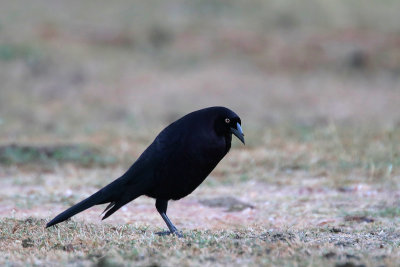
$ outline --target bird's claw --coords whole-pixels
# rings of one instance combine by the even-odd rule
[[[179,231],[175,231],[174,233],[177,237],[182,238],[183,238],[183,234]]]
[[[165,231],[154,233],[159,236],[164,236],[168,235],[173,234],[180,238],[183,238],[183,234],[179,231],[177,230],[173,232],[169,231]]]

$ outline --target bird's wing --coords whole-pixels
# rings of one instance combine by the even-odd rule
[[[104,212],[107,212],[102,219],[105,219],[121,207],[141,195],[146,194],[159,184],[161,178],[158,171],[167,163],[169,158],[170,158],[180,150],[184,143],[184,131],[176,131],[177,127],[173,127],[169,126],[160,133],[153,142],[142,154],[123,176],[113,182],[104,188],[105,191],[112,191],[111,197],[107,199],[107,202],[111,202]]]

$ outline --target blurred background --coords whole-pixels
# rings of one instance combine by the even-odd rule
[[[251,145],[262,143],[263,133],[273,126],[290,124],[306,127],[316,124],[380,125],[396,128],[400,120],[398,105],[400,101],[400,17],[396,15],[400,5],[399,1],[326,1],[308,0],[300,2],[287,0],[243,1],[86,1],[73,3],[62,1],[20,1],[4,2],[0,11],[0,136],[2,143],[44,141],[68,141],[108,134],[115,138],[145,138],[148,142],[164,126],[189,111],[213,105],[223,105],[231,108],[241,115]]]
[[[73,222],[82,222],[96,233],[113,234],[116,228],[103,228],[128,222],[130,234],[136,233],[143,247],[137,247],[118,236],[113,238],[121,250],[117,253],[126,263],[133,259],[152,261],[155,257],[144,234],[166,227],[155,210],[153,200],[146,198],[137,199],[99,226],[102,206],[88,210],[61,226],[66,236],[58,239],[54,229],[43,232],[44,221],[91,194],[123,173],[166,125],[191,111],[214,105],[227,106],[240,115],[246,139],[244,148],[235,138],[230,153],[193,194],[180,201],[169,203],[169,216],[176,226],[189,234],[190,229],[221,229],[238,232],[227,235],[213,232],[227,249],[223,251],[201,239],[206,233],[193,240],[193,247],[183,245],[179,250],[159,239],[160,252],[169,255],[161,258],[162,265],[176,265],[164,259],[190,259],[184,255],[200,255],[200,261],[230,264],[232,258],[252,257],[253,262],[265,263],[265,252],[276,256],[276,265],[309,266],[320,266],[340,258],[377,263],[370,266],[382,266],[382,258],[390,267],[399,262],[400,174],[400,1],[348,0],[250,0],[134,1],[130,0],[98,1],[23,0],[2,1],[0,5],[0,188],[0,223],[2,229],[9,229],[1,244],[12,263],[23,263],[28,258],[36,264],[65,260],[74,262],[74,249],[79,253],[98,249],[98,244],[105,245],[99,255],[117,247],[104,236],[94,236]],[[196,244],[209,244],[211,254],[197,254]],[[354,249],[350,256],[345,256],[343,247]],[[240,250],[243,244],[243,249],[260,253],[247,254]],[[237,246],[242,235],[249,237]],[[47,250],[57,256],[48,258]],[[278,240],[283,246],[272,246]],[[262,236],[258,239],[252,229]]]

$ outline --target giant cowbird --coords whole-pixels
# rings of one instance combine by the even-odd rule
[[[244,144],[244,135],[241,128],[241,120],[237,114],[225,107],[209,107],[188,114],[169,125],[158,135],[152,143],[123,175],[89,197],[68,209],[57,216],[45,226],[48,227],[64,221],[78,213],[96,205],[109,203],[105,210],[104,220],[124,205],[142,195],[156,199],[155,207],[169,228],[169,231],[158,234],[168,234],[172,233],[181,236],[166,214],[168,201],[181,199],[195,190],[205,179],[230,149],[233,134]]]

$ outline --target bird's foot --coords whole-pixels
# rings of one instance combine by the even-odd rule
[[[164,236],[168,235],[173,234],[180,238],[184,237],[183,236],[183,234],[179,231],[177,230],[173,232],[169,231],[165,231],[154,233],[159,236]]]
[[[168,231],[164,231],[160,232],[156,232],[155,234],[159,236],[164,236],[172,234],[172,232]]]

